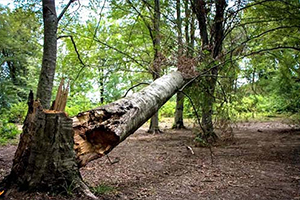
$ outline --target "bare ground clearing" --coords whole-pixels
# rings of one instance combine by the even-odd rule
[[[300,199],[300,129],[285,124],[278,121],[272,122],[258,122],[240,123],[234,129],[235,139],[211,148],[205,148],[195,147],[193,142],[194,136],[191,130],[169,130],[169,123],[162,125],[165,129],[163,134],[155,135],[150,135],[146,133],[147,128],[143,127],[113,150],[109,155],[110,161],[119,161],[112,165],[106,156],[90,163],[80,170],[84,180],[92,187],[99,185],[107,185],[115,189],[100,196],[101,199],[118,199],[179,200],[226,199],[230,200],[237,199],[257,199],[261,200],[268,199]],[[11,145],[0,147],[0,181],[9,172],[16,146]],[[78,199],[78,197],[67,198],[63,196],[56,196],[49,194],[15,192],[8,195],[7,199]],[[193,155],[191,151],[187,146],[191,147],[195,154]]]

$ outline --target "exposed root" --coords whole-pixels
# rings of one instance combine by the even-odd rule
[[[177,129],[178,130],[182,129],[186,129],[186,128],[183,123],[176,123],[178,124],[173,124],[172,129]]]
[[[94,200],[100,199],[94,195],[87,186],[84,182],[81,182],[80,184],[79,193],[83,194],[83,195],[92,199],[96,199]]]
[[[149,129],[147,132],[147,133],[154,134],[161,134],[164,132],[162,131],[158,128],[153,130]]]

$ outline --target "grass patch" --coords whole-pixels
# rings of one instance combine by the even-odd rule
[[[105,184],[101,184],[97,186],[92,188],[93,189],[91,189],[93,193],[97,195],[101,195],[111,193],[116,191],[116,188],[113,187]]]

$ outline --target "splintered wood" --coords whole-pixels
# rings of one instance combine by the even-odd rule
[[[120,138],[115,132],[115,127],[120,119],[125,113],[118,109],[111,109],[107,106],[103,106],[92,110],[80,113],[75,117],[73,119],[74,141],[74,149],[76,153],[79,166],[84,166],[90,161],[98,158],[106,154],[114,147],[120,142]]]
[[[133,133],[158,111],[159,108],[165,103],[184,85],[185,81],[181,73],[179,72],[173,72],[158,79],[140,91],[131,95],[106,105],[87,111],[83,112],[72,118],[73,119],[74,141],[74,148],[79,166],[85,166],[88,162],[107,154],[115,147]]]
[[[64,111],[66,106],[68,96],[69,86],[69,80],[66,87],[64,87],[64,78],[62,78],[57,92],[56,98],[52,105],[51,110],[58,111]]]

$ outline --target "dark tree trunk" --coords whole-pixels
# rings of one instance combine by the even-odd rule
[[[55,4],[55,0],[42,0],[43,8],[44,33],[43,57],[42,64],[37,91],[37,97],[40,101],[42,106],[47,109],[50,107],[53,83],[55,72],[56,65],[57,49],[57,31],[58,19],[56,13]]]
[[[202,127],[204,132],[202,137],[207,141],[210,142],[214,142],[218,138],[214,131],[213,122],[212,115],[213,117],[213,107],[215,100],[214,94],[215,92],[216,83],[217,83],[218,70],[219,69],[215,68],[209,73],[210,77],[205,77],[203,81],[203,83],[205,87],[205,92],[203,96],[202,115]]]
[[[210,48],[208,47],[209,43],[207,26],[207,15],[206,4],[205,0],[192,0],[192,6],[198,20],[199,24],[200,33],[202,44],[202,48],[205,49]]]
[[[183,120],[183,116],[184,102],[184,94],[182,92],[178,92],[176,98],[176,105],[175,120],[174,124],[172,128],[176,129],[180,129],[185,128]]]
[[[153,80],[155,80],[160,77],[161,67],[161,63],[160,58],[161,60],[160,45],[160,0],[155,0],[154,13],[153,24],[154,22],[154,36],[153,40],[154,56],[153,72],[152,70]],[[159,133],[161,132],[159,128],[159,121],[158,112],[156,112],[151,118],[150,124],[148,132],[151,133]]]
[[[207,13],[206,2],[203,0],[193,0],[192,2],[193,10],[195,13],[199,22],[200,33],[202,42],[202,50],[208,50],[212,59],[217,60],[221,53],[224,36],[224,12],[227,4],[225,0],[215,0],[216,13],[213,22],[213,28],[210,34],[212,39],[208,40],[207,23]],[[202,109],[202,115],[203,137],[208,141],[214,141],[217,139],[217,135],[215,134],[212,120],[213,112],[213,107],[215,100],[214,95],[217,82],[217,78],[219,71],[219,67],[214,67],[207,76],[203,78],[203,83],[205,87],[205,93],[203,98]]]
[[[32,191],[49,191],[57,193],[66,192],[66,188],[72,189],[72,192],[79,192],[94,198],[95,197],[89,190],[82,180],[76,160],[74,148],[74,132],[72,126],[73,123],[72,119],[68,118],[64,112],[47,111],[43,110],[39,102],[33,100],[33,93],[31,92],[29,96],[28,107],[28,112],[24,124],[18,147],[14,157],[13,164],[10,175],[5,178],[3,182],[7,188],[17,188],[21,190]]]
[[[152,116],[150,120],[150,124],[149,128],[147,132],[150,133],[161,133],[161,131],[159,127],[159,114],[158,112],[159,111],[155,112],[153,116]],[[159,78],[158,71],[157,71],[153,73],[153,80],[157,80],[155,79]]]
[[[174,123],[172,128],[177,129],[179,129],[184,128],[183,117],[184,101],[184,97],[183,93],[179,92],[178,94],[177,92],[176,104],[176,108],[175,112]],[[176,3],[177,24],[177,29],[178,37],[177,42],[178,40],[178,62],[183,56],[183,49],[182,34],[182,27],[181,8],[180,10],[181,5],[181,1],[179,0],[177,0]]]
[[[189,50],[188,55],[191,57],[195,56],[194,55],[195,47],[194,49],[195,45],[195,28],[196,30],[195,25],[195,15],[192,11],[191,16],[191,26],[190,37]]]
[[[185,16],[184,20],[185,24],[185,38],[187,47],[189,47],[190,43],[190,21],[191,15],[190,15],[191,13],[189,7],[189,1],[184,1],[184,8]],[[187,48],[187,51],[186,53],[188,56],[189,52],[189,48]]]

